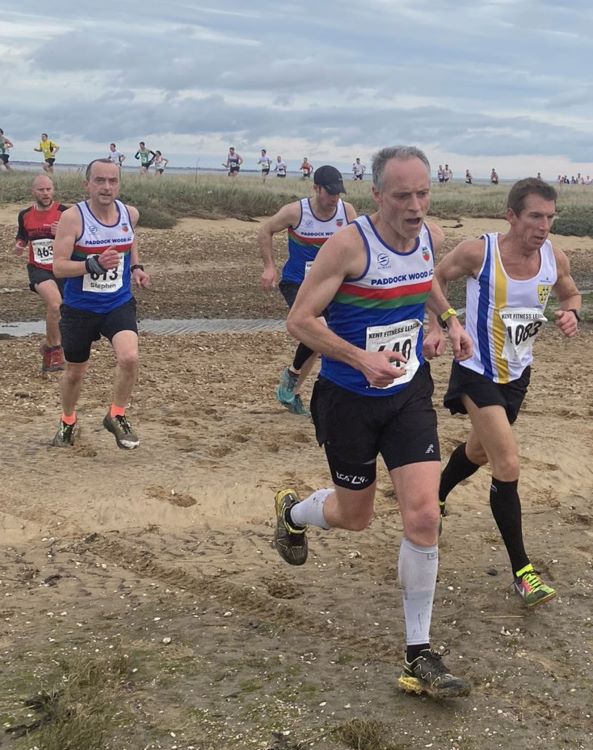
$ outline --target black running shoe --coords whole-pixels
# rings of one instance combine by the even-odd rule
[[[68,447],[73,446],[77,432],[77,424],[76,422],[72,425],[67,424],[61,420],[57,431],[52,441],[51,445],[55,447]]]
[[[420,694],[427,694],[436,699],[470,695],[471,687],[469,681],[451,674],[442,661],[442,656],[429,649],[424,649],[411,663],[405,660],[402,672],[398,680],[398,686],[405,692]]]
[[[275,509],[277,521],[274,537],[274,545],[281,557],[288,563],[292,565],[302,565],[307,561],[308,547],[306,536],[306,527],[299,527],[295,528],[289,525],[286,520],[286,511],[301,501],[293,489],[284,489],[275,494]]]
[[[109,412],[103,420],[103,426],[114,435],[118,447],[124,449],[134,449],[138,447],[140,440],[134,432],[129,422],[125,416],[119,416],[112,417]]]

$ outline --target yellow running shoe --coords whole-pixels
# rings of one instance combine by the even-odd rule
[[[308,547],[306,535],[306,527],[292,527],[286,520],[286,511],[300,501],[295,491],[291,489],[284,489],[275,494],[275,509],[277,521],[274,537],[274,545],[281,557],[291,565],[302,565],[307,561]]]
[[[472,686],[466,679],[452,675],[442,661],[441,655],[429,649],[425,649],[411,662],[404,660],[403,670],[398,680],[398,687],[405,692],[419,694],[427,694],[436,699],[465,696],[469,695]]]

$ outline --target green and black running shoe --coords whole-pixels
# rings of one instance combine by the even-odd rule
[[[77,433],[77,424],[76,422],[72,425],[67,424],[61,420],[57,431],[52,441],[51,445],[55,447],[69,447],[74,445],[75,440]]]
[[[120,415],[113,417],[108,413],[103,420],[103,426],[114,435],[118,447],[124,449],[134,449],[138,447],[140,441],[135,433],[126,417]]]
[[[535,571],[532,564],[529,564],[517,572],[514,583],[514,587],[519,596],[521,597],[528,608],[533,608],[550,600],[556,596],[556,591],[552,588],[544,583],[541,578]]]
[[[411,662],[405,660],[402,672],[398,680],[398,687],[405,692],[419,694],[427,694],[436,699],[465,696],[469,695],[471,688],[469,681],[451,674],[443,663],[441,655],[429,649],[425,649]]]
[[[281,557],[288,563],[292,565],[302,565],[307,561],[308,547],[306,535],[306,527],[292,527],[286,520],[286,511],[300,501],[295,491],[291,489],[285,489],[276,493],[275,497],[276,527],[274,535],[274,545]]]

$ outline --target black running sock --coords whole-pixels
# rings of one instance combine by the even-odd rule
[[[420,655],[421,651],[431,648],[427,642],[426,644],[407,645],[406,650],[406,660],[409,664]]]
[[[466,442],[456,448],[452,453],[446,466],[441,475],[439,491],[439,501],[444,502],[448,495],[457,484],[474,474],[480,468],[479,464],[475,464],[468,459],[466,453]]]
[[[493,477],[490,492],[490,502],[492,513],[500,532],[508,553],[513,572],[520,570],[529,563],[529,559],[525,551],[522,532],[521,506],[518,491],[518,480],[510,481],[501,481]]]
[[[311,356],[315,352],[300,342],[296,350],[292,366],[292,369],[297,372],[299,372],[304,364]]]

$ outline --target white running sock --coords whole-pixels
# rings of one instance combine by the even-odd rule
[[[423,547],[414,544],[404,537],[401,541],[398,570],[400,586],[402,590],[404,611],[406,626],[406,645],[412,645],[430,643],[430,630],[432,611],[438,568],[438,546]]]
[[[301,526],[311,525],[319,527],[326,530],[330,528],[325,519],[323,511],[324,504],[328,496],[334,491],[333,488],[316,490],[307,498],[293,506],[290,511],[290,516],[294,524]]]

